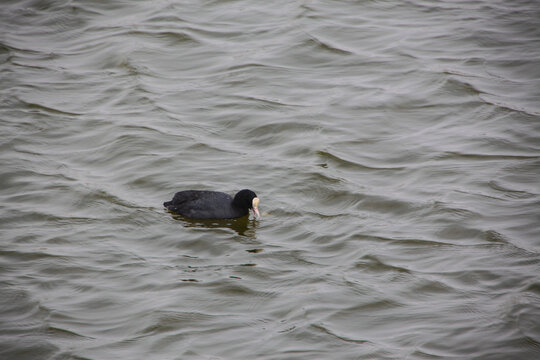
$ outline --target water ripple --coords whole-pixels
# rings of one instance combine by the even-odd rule
[[[5,2],[0,13],[0,183],[1,213],[0,358],[86,359],[147,358],[215,359],[398,358],[536,358],[540,348],[538,298],[539,112],[538,101],[540,32],[537,23],[540,7],[533,1],[432,2],[428,1],[317,2],[181,1],[58,2],[33,0]],[[261,199],[262,219],[193,221],[166,212],[160,204],[177,191],[191,188],[234,192],[246,187],[255,190]]]

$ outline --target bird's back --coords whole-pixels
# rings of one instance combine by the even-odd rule
[[[212,191],[187,190],[176,193],[171,201],[165,202],[163,205],[170,210],[181,215],[189,218],[206,219],[232,218],[247,215],[238,212],[240,211],[232,206],[233,197],[225,193]]]

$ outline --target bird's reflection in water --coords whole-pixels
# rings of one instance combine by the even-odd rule
[[[190,228],[229,228],[237,232],[239,235],[248,237],[252,239],[256,239],[256,227],[258,224],[258,220],[254,219],[250,220],[248,216],[232,219],[189,219],[177,214],[171,213],[174,219],[181,221],[184,226]]]

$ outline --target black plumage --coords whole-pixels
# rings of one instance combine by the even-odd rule
[[[251,208],[255,216],[259,215],[257,207],[259,201],[256,194],[252,190],[245,189],[238,192],[234,198],[228,194],[221,192],[211,191],[189,190],[177,192],[171,201],[168,201],[163,204],[169,211],[176,213],[188,218],[197,219],[228,219],[242,217],[248,215]]]

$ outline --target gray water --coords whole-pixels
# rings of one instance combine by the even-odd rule
[[[176,1],[20,0],[0,3],[0,359],[540,359],[540,2],[535,0],[429,1],[221,1]],[[199,222],[172,215],[161,206],[181,189],[208,189],[234,193],[241,188],[252,188],[261,199],[262,218]]]

